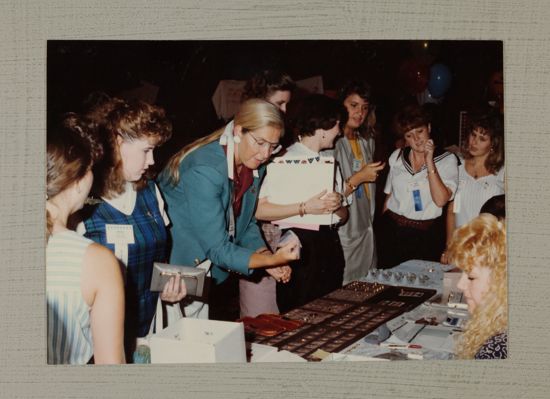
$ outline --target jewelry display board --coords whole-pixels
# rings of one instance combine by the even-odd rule
[[[293,320],[298,320],[305,323],[296,329],[268,337],[256,335],[251,338],[253,342],[272,346],[295,353],[311,361],[320,360],[312,355],[319,349],[329,352],[338,352],[365,336],[388,321],[418,306],[435,295],[437,290],[384,285],[384,284],[353,281],[345,286],[309,303],[285,313],[283,317]]]

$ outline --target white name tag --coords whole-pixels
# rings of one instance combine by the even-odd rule
[[[362,161],[354,158],[352,168],[353,172],[356,172],[360,170],[362,166]]]
[[[106,224],[106,238],[108,243],[113,244],[132,244],[136,241],[134,241],[133,225],[128,225]]]
[[[461,198],[460,193],[456,193],[453,203],[453,212],[456,213],[460,213],[461,203]]]

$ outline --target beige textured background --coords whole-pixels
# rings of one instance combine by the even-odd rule
[[[111,397],[155,398],[166,397],[211,398],[359,398],[375,396],[381,398],[439,398],[443,397],[548,398],[550,386],[548,289],[549,285],[550,181],[545,172],[549,166],[550,84],[550,5],[548,1],[417,1],[397,0],[375,1],[312,1],[280,0],[269,2],[231,1],[85,1],[0,1],[0,311],[0,397],[34,398]],[[49,367],[45,365],[44,243],[45,80],[47,39],[227,39],[493,39],[504,41],[506,112],[507,199],[509,221],[510,309],[510,360],[497,362],[419,362],[365,363],[198,366]]]

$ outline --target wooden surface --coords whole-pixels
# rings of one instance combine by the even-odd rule
[[[547,398],[550,388],[548,303],[550,227],[549,153],[550,99],[550,5],[548,1],[409,1],[405,0],[359,1],[296,1],[280,0],[271,2],[227,1],[42,1],[0,1],[0,194],[1,247],[0,396],[23,398],[115,397],[149,398],[172,397],[201,398],[440,398],[444,397]],[[44,281],[45,81],[47,39],[228,39],[243,39],[487,39],[504,41],[506,109],[506,158],[510,286],[510,359],[501,362],[475,361],[310,364],[82,367],[46,366]]]

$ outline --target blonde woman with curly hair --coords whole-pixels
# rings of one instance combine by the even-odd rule
[[[507,287],[506,236],[505,225],[494,216],[489,214],[482,214],[469,223],[461,227],[454,232],[448,251],[450,262],[464,271],[457,286],[463,292],[466,299],[471,317],[455,351],[459,359],[502,359],[507,357]]]

